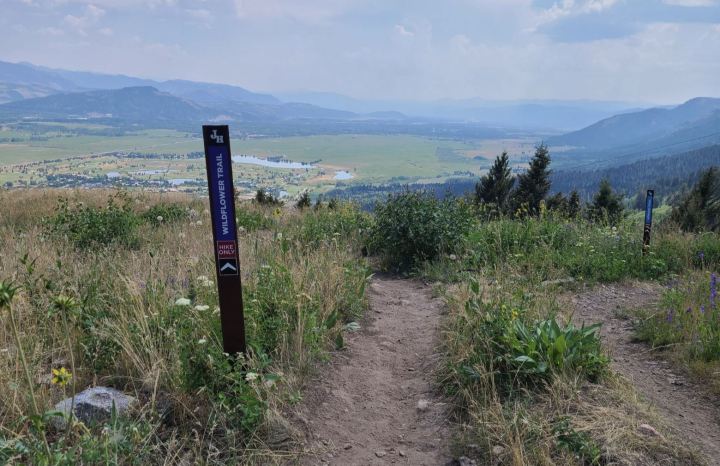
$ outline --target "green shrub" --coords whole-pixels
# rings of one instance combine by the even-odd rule
[[[164,223],[175,223],[181,220],[188,218],[188,209],[179,204],[158,203],[153,205],[146,211],[141,216],[143,220],[153,225],[158,226]]]
[[[50,233],[67,237],[77,248],[85,248],[118,244],[129,247],[137,247],[139,243],[137,231],[142,219],[132,210],[129,196],[121,193],[110,197],[105,207],[88,206],[81,202],[76,202],[71,206],[68,200],[64,198],[60,200],[54,217],[50,219]]]
[[[474,222],[472,210],[464,201],[453,199],[438,200],[432,193],[408,191],[390,196],[385,202],[378,203],[375,208],[375,221],[370,236],[371,251],[379,254],[387,266],[397,270],[407,270],[422,262],[436,259],[443,253],[455,252],[461,250],[466,235]]]
[[[508,394],[519,386],[537,387],[554,375],[571,373],[594,379],[606,369],[609,360],[602,354],[598,331],[599,325],[577,328],[571,324],[560,326],[554,317],[538,320],[529,319],[522,308],[495,302],[487,303],[483,301],[477,281],[471,281],[472,297],[465,303],[466,319],[464,334],[469,340],[469,352],[465,360],[458,365],[469,383],[481,380],[489,374],[494,380],[497,387]]]
[[[367,235],[370,224],[370,217],[361,211],[355,204],[343,203],[333,209],[319,209],[315,211],[306,213],[302,218],[299,227],[298,237],[303,244],[313,247],[317,247],[324,243],[335,241],[364,240]]]
[[[274,225],[274,221],[265,214],[261,212],[248,210],[249,209],[239,208],[236,211],[236,216],[237,226],[243,228],[248,232],[253,232],[258,230],[269,229]]]

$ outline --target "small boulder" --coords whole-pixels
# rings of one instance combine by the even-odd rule
[[[114,405],[118,417],[121,416],[138,403],[137,399],[113,388],[99,386],[87,389],[79,393],[74,398],[68,398],[61,401],[55,405],[54,410],[64,413],[64,417],[53,417],[52,422],[53,426],[59,429],[64,428],[71,414],[71,408],[73,417],[86,424],[102,422],[110,419]]]
[[[503,446],[497,445],[492,448],[492,454],[495,456],[502,456],[505,450],[505,449]]]

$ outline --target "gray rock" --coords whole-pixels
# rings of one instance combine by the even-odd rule
[[[64,413],[64,417],[53,417],[51,422],[55,428],[64,428],[70,416],[71,406],[73,411],[72,415],[78,420],[87,424],[101,422],[110,419],[114,405],[118,417],[125,414],[128,410],[137,404],[138,400],[115,389],[107,387],[94,387],[85,390],[79,393],[74,398],[68,398],[61,401],[55,405],[54,410]]]
[[[273,450],[285,450],[298,443],[301,437],[300,432],[286,419],[279,414],[272,411],[267,411],[265,420],[261,430],[264,435],[265,443]],[[323,438],[322,442],[325,446],[329,445],[329,441]]]

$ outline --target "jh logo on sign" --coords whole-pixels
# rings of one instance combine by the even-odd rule
[[[224,136],[222,135],[218,135],[216,129],[213,129],[212,133],[210,136],[210,137],[215,143],[219,144],[223,144],[224,142]]]

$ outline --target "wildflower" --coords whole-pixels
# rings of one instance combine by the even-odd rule
[[[194,309],[197,311],[205,311],[209,310],[209,306],[207,305],[196,305]]]
[[[176,300],[175,305],[177,306],[186,307],[191,305],[191,300],[187,298],[180,298]]]
[[[702,262],[704,261],[704,252],[702,251],[700,251],[698,255],[699,260]]]
[[[706,313],[705,312],[705,307],[703,304],[700,308],[701,315],[702,314]]]
[[[280,208],[276,208],[273,212],[273,216],[275,217],[279,217],[280,216],[282,212]]]
[[[671,323],[673,319],[674,310],[670,310],[667,315],[666,319],[668,323]]]
[[[59,369],[52,369],[52,383],[64,387],[69,383],[72,378],[72,373],[69,372],[64,366]]]
[[[714,308],[716,304],[715,301],[717,294],[717,277],[715,273],[711,273],[710,290],[710,302],[712,307]]]
[[[199,219],[196,223],[197,226],[202,226],[203,224],[204,223],[200,220]]]
[[[161,215],[157,216],[157,221],[160,223],[162,223],[164,219],[163,216],[159,216]]]
[[[259,374],[258,374],[254,372],[248,372],[245,377],[245,379],[247,382],[251,382],[255,380],[259,377]]]
[[[202,338],[198,340],[198,344],[201,345],[205,345],[207,342],[208,341],[204,338]]]
[[[516,320],[518,317],[518,311],[516,309],[512,309],[511,314],[512,320]]]

